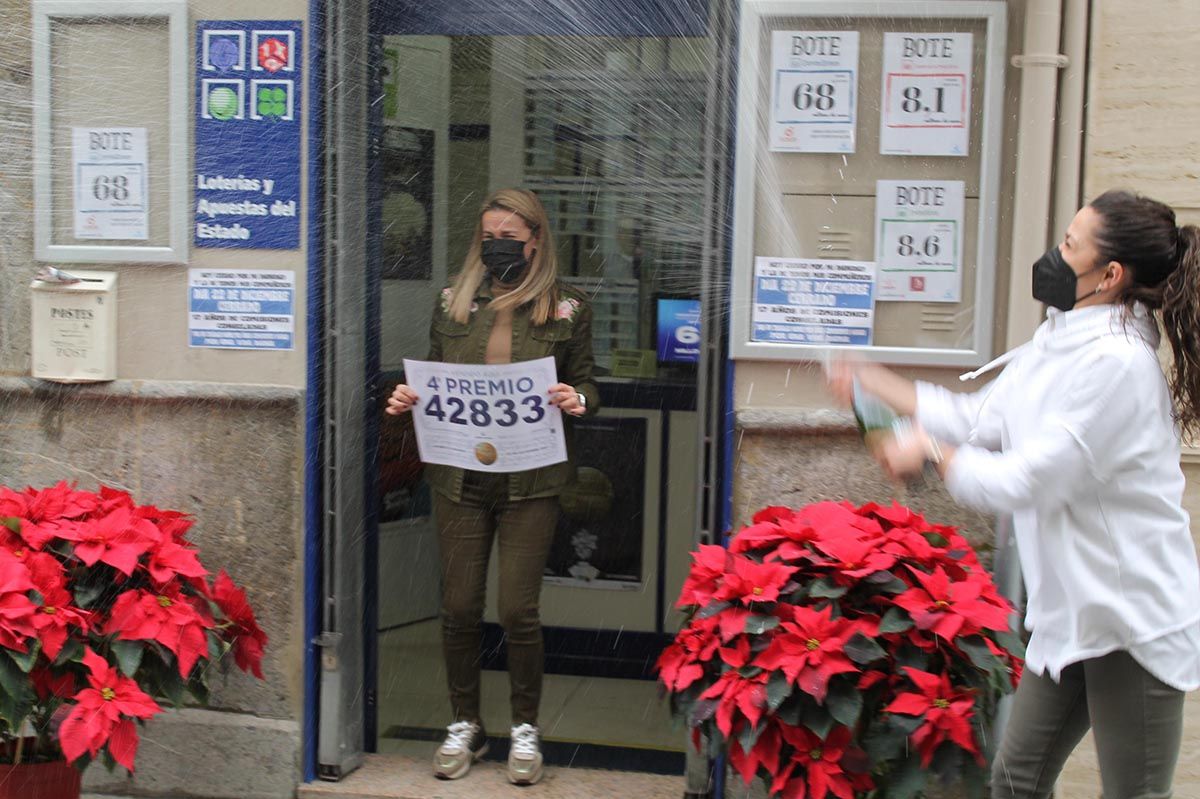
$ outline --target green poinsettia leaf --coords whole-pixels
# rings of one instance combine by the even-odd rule
[[[924,722],[924,718],[919,716],[908,716],[900,714],[893,714],[888,722],[906,736],[910,735],[916,731]]]
[[[1003,669],[1003,662],[993,654],[981,637],[977,636],[965,636],[955,639],[955,643],[962,652],[964,652],[975,666],[984,671],[994,671],[998,666]]]
[[[826,705],[833,718],[842,725],[853,728],[858,721],[863,708],[863,695],[851,681],[845,681],[831,682],[829,691],[826,698]]]
[[[41,642],[34,640],[25,653],[20,653],[13,650],[5,650],[23,674],[29,674],[33,668],[41,651]]]
[[[29,678],[10,657],[0,657],[0,715],[14,730],[29,713],[36,698],[32,690]]]
[[[893,655],[897,668],[905,667],[918,669],[924,671],[929,671],[929,654],[913,646],[906,645],[900,647]]]
[[[801,708],[801,723],[821,739],[825,739],[836,724],[834,718],[825,707],[807,704]]]
[[[810,597],[825,598],[839,598],[845,595],[848,591],[847,587],[838,585],[830,579],[826,577],[822,577],[812,583],[809,593]]]
[[[1024,658],[1025,654],[1025,646],[1023,641],[1017,634],[1010,630],[1004,631],[997,631],[993,633],[993,639],[1005,650],[1015,657],[1020,658]]]
[[[120,671],[127,677],[133,677],[140,666],[145,652],[145,646],[143,642],[137,641],[125,641],[117,640],[112,643],[110,648],[117,659]]]
[[[775,712],[792,693],[793,687],[785,674],[781,671],[772,674],[767,683],[767,702],[768,711]]]
[[[105,592],[106,586],[100,583],[90,585],[85,583],[76,585],[74,591],[75,604],[82,609],[90,608]]]
[[[907,759],[889,775],[885,792],[888,799],[915,799],[921,795],[927,781],[927,772],[921,768],[919,758],[914,756]]]
[[[763,668],[756,666],[742,666],[737,671],[740,676],[746,679],[752,679],[763,673]]]
[[[781,620],[775,616],[757,615],[752,615],[747,617],[744,629],[744,633],[752,635],[760,635],[779,626]]]
[[[782,723],[794,727],[800,725],[807,695],[803,694],[798,695],[794,693],[788,697],[778,709],[775,714],[776,718]]]
[[[856,633],[847,642],[844,648],[846,655],[852,660],[860,665],[864,665],[887,657],[887,653],[876,641],[862,633]]]
[[[914,624],[911,618],[906,611],[898,607],[892,606],[882,617],[879,629],[880,633],[887,634],[904,632],[912,628]]]
[[[71,662],[82,662],[85,649],[82,643],[76,639],[69,637],[52,664],[55,666],[61,666]]]
[[[695,702],[689,716],[689,726],[695,727],[713,718],[719,704],[719,700],[715,699],[700,699]]]
[[[922,536],[932,545],[943,549],[949,545],[949,540],[944,536],[935,532],[930,531],[922,533]]]
[[[931,763],[931,768],[939,777],[943,783],[948,783],[958,778],[962,774],[964,763],[963,750],[954,743],[947,741],[937,748]]]
[[[903,731],[891,724],[883,724],[878,726],[864,739],[864,747],[872,762],[880,763],[894,759],[904,752],[907,741],[907,736]]]
[[[702,620],[712,617],[727,609],[734,604],[729,601],[711,603],[703,608],[696,614],[696,618]]]
[[[9,529],[10,531],[19,535],[21,531],[21,522],[19,518],[15,517],[0,517],[0,524]]]
[[[743,752],[750,752],[756,743],[766,725],[751,726],[748,724],[743,726],[737,737]]]
[[[877,588],[881,593],[893,595],[897,595],[902,594],[910,589],[909,584],[895,575],[890,575],[890,580],[884,583],[878,584]]]

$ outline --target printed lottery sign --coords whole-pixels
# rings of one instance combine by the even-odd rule
[[[972,57],[972,33],[885,33],[882,84],[880,154],[896,155],[968,156],[969,151],[969,129]]]
[[[957,302],[961,299],[965,184],[961,181],[878,181],[876,199],[876,260],[879,270],[879,299],[896,301]]]
[[[789,259],[758,257],[755,262],[755,282],[751,341],[808,345],[870,345],[872,340],[874,308],[875,264],[867,262],[815,259]]]
[[[405,379],[420,398],[412,413],[421,461],[487,472],[516,472],[550,465],[567,460],[561,410],[549,404],[548,389],[557,382],[554,358],[546,358],[506,365],[466,365],[404,360]]]
[[[811,31],[775,31],[772,35],[772,103],[770,137],[770,150],[777,151],[826,153],[855,153],[855,134],[859,32]]]
[[[74,235],[77,239],[148,240],[147,182],[148,178],[147,133],[146,128],[72,128],[75,193]]]

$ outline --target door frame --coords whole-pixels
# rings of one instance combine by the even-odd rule
[[[377,41],[369,21],[370,0],[309,0],[309,73],[307,257],[308,301],[305,462],[304,687],[303,779],[339,779],[354,770],[375,746],[375,582],[371,552],[377,545],[376,455],[378,423],[374,381],[380,365],[378,259],[370,256],[379,236],[351,234],[369,229],[370,185],[369,131],[378,130],[379,105],[368,102],[378,92]],[[736,63],[724,63],[733,51],[728,40],[736,24],[736,0],[658,0],[651,19],[659,26],[684,21],[671,35],[711,35],[720,78],[710,88],[709,116],[715,127],[704,145],[714,173],[706,188],[706,212],[713,228],[705,243],[701,297],[705,334],[697,380],[696,409],[700,416],[703,485],[697,493],[699,542],[722,543],[729,518],[732,482],[732,369],[723,315],[728,281]],[[592,30],[582,29],[579,18],[556,20],[561,30],[494,31],[496,0],[462,0],[455,7],[455,19],[469,24],[449,35],[655,35],[651,26],[622,32],[625,15],[601,13],[615,0],[598,1]],[[396,4],[418,19],[434,4],[399,0]],[[371,42],[371,59],[348,57],[362,52],[362,42]],[[474,15],[459,6],[474,4],[490,13]],[[535,16],[517,13],[513,18],[527,24]],[[514,5],[536,5],[537,0],[507,0]],[[327,137],[337,141],[337,147],[326,147]],[[443,25],[432,12],[423,16]]]

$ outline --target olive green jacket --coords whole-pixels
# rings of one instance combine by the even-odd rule
[[[593,374],[594,362],[592,348],[592,311],[585,295],[572,287],[559,283],[560,302],[550,321],[540,327],[532,324],[529,306],[517,307],[513,313],[512,362],[518,362],[553,356],[559,381],[571,385],[586,398],[587,416],[595,414],[601,402]],[[469,321],[461,324],[448,316],[449,289],[443,290],[434,309],[428,360],[456,364],[483,364],[496,313],[489,307],[493,298],[490,283],[478,289]],[[509,499],[524,499],[557,495],[575,477],[573,431],[575,416],[563,414],[568,460],[545,467],[509,474]],[[452,500],[461,501],[465,469],[435,464],[426,464],[425,474],[432,488]]]

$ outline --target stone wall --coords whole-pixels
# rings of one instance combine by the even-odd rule
[[[235,799],[279,799],[292,796],[301,769],[302,661],[303,400],[298,390],[191,383],[118,382],[100,386],[57,386],[26,378],[0,378],[0,483],[16,488],[48,485],[64,479],[90,490],[102,483],[130,491],[136,501],[192,513],[197,521],[191,536],[209,570],[225,569],[243,587],[270,639],[262,683],[242,673],[230,662],[213,681],[212,711],[190,710],[169,714],[149,725],[139,753],[137,778],[107,774],[100,765],[88,770],[88,789],[159,796],[180,794]]]

